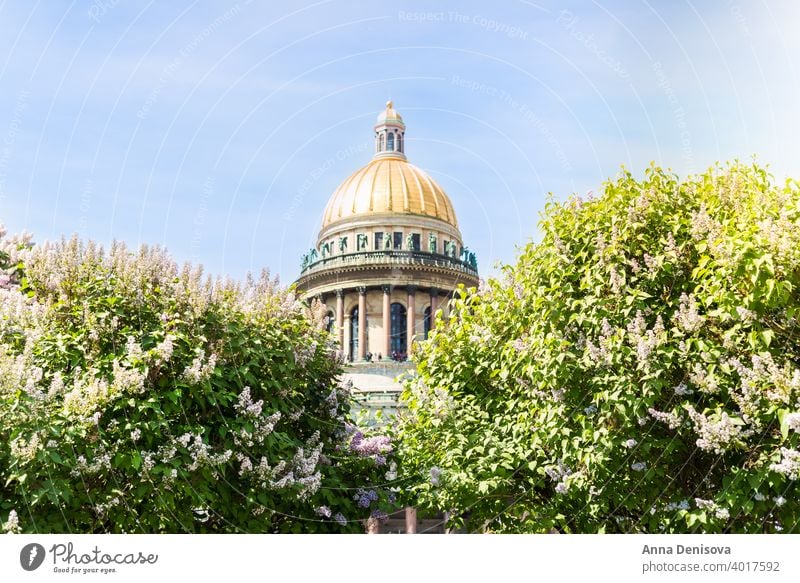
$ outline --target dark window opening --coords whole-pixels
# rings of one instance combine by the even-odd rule
[[[326,315],[326,321],[325,323],[327,332],[331,333],[333,331],[334,323],[334,315],[333,311],[329,310]]]
[[[390,309],[391,331],[390,341],[391,357],[396,360],[402,360],[406,356],[407,342],[407,312],[405,307],[399,303],[393,303]]]
[[[423,324],[424,330],[424,339],[428,339],[429,333],[431,329],[432,323],[432,317],[431,308],[430,306],[425,309],[424,314],[424,320]]]

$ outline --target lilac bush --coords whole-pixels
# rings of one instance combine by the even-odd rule
[[[0,521],[7,532],[278,532],[359,531],[377,505],[372,498],[368,509],[351,497],[358,487],[370,488],[382,471],[375,463],[378,454],[387,455],[387,445],[374,443],[369,456],[350,452],[349,389],[337,382],[341,364],[330,336],[323,329],[324,308],[315,303],[309,308],[267,274],[241,282],[205,277],[201,268],[179,267],[163,249],[146,247],[133,251],[116,242],[109,250],[73,239],[33,246],[28,236],[9,238],[0,236],[0,455]]]

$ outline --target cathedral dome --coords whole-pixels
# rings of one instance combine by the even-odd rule
[[[386,109],[378,115],[376,125],[381,125],[386,123],[390,123],[394,124],[403,125],[403,121],[402,117],[393,107],[393,101],[388,101],[386,105]]]
[[[334,223],[353,218],[367,218],[371,215],[394,214],[417,215],[439,219],[457,229],[457,221],[453,205],[445,192],[427,173],[406,161],[404,157],[388,156],[377,156],[370,163],[355,172],[338,187],[329,200],[323,216],[322,230]]]

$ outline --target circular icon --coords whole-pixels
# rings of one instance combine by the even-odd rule
[[[37,543],[30,543],[23,547],[20,553],[20,563],[23,569],[27,571],[33,571],[40,567],[45,558],[45,550],[43,546]]]

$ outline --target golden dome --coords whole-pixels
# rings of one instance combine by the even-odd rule
[[[401,115],[393,108],[393,103],[391,100],[386,103],[386,109],[378,115],[376,125],[387,123],[396,123],[403,124],[403,120]]]
[[[407,162],[403,156],[376,157],[367,165],[354,173],[339,186],[330,199],[323,215],[322,230],[334,223],[348,219],[386,213],[393,213],[426,216],[444,221],[457,228],[456,216],[450,199],[439,185],[424,171]]]

